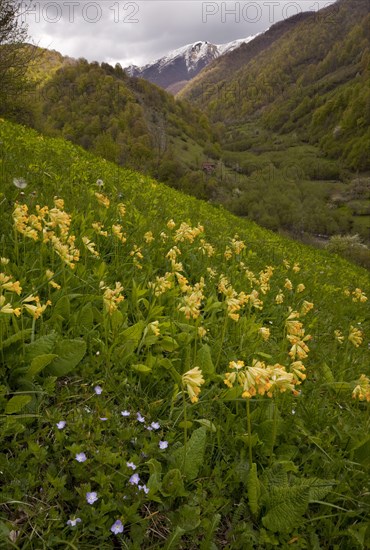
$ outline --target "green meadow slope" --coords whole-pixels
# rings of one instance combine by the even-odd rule
[[[47,138],[30,129],[0,119],[1,162],[0,213],[0,450],[0,546],[31,550],[57,548],[201,549],[226,548],[240,549],[309,548],[364,549],[369,538],[369,415],[369,277],[366,271],[332,255],[279,236],[249,221],[176,191],[136,171],[124,169],[59,138]]]

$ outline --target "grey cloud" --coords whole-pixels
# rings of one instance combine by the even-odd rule
[[[203,40],[219,44],[256,34],[265,30],[274,23],[301,11],[315,11],[331,4],[335,0],[301,0],[293,1],[287,0],[231,1],[175,0],[138,0],[134,1],[122,0],[79,1],[75,0],[32,1],[33,8],[24,17],[29,26],[30,35],[35,43],[73,57],[84,57],[91,61],[107,61],[113,63],[119,62],[124,66],[132,63],[141,65],[163,56],[170,51],[192,42]],[[25,7],[29,2],[22,2]]]

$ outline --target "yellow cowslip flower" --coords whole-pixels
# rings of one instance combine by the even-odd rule
[[[365,303],[368,299],[364,292],[359,288],[356,288],[355,291],[352,292],[353,298],[352,297],[353,302],[358,302]]]
[[[0,273],[0,288],[17,294],[20,295],[22,291],[22,288],[19,281],[11,281],[12,277],[10,276],[5,275],[4,273]]]
[[[0,313],[9,314],[14,314],[18,317],[20,316],[21,312],[21,308],[13,308],[11,304],[6,302],[5,296],[0,295]]]
[[[279,304],[283,303],[284,299],[284,295],[281,290],[280,290],[278,294],[276,295],[275,300],[276,303]]]
[[[115,236],[124,244],[126,241],[127,240],[125,235],[122,231],[122,226],[119,224],[113,224],[112,227],[112,232],[114,236]]]
[[[46,269],[46,277],[48,280],[48,284],[52,287],[58,290],[62,287],[61,286],[53,280],[54,274],[54,272],[48,269],[47,271]]]
[[[204,239],[200,239],[200,245],[198,249],[200,251],[205,255],[206,253],[208,257],[212,257],[215,253],[215,248]]]
[[[287,332],[288,335],[302,336],[304,335],[303,324],[297,320],[300,316],[299,312],[295,311],[290,311],[289,315],[286,321],[285,320],[285,325]]]
[[[293,382],[295,385],[299,385],[303,381],[306,379],[306,374],[303,372],[306,370],[305,367],[301,361],[294,361],[290,366],[290,371],[292,372],[293,376]]]
[[[94,222],[92,223],[92,227],[96,232],[97,234],[106,237],[108,237],[108,232],[103,229],[104,227],[104,225],[102,223],[98,222]]]
[[[157,320],[152,322],[148,324],[148,326],[152,332],[153,332],[154,336],[160,336],[159,321]]]
[[[300,336],[290,335],[288,333],[287,337],[292,345],[290,352],[289,350],[289,355],[294,361],[298,356],[298,359],[305,359],[308,355],[309,349],[305,342],[311,339],[311,336],[309,335],[301,339]]]
[[[205,381],[202,375],[202,371],[197,366],[182,375],[182,382],[183,388],[187,387],[186,388],[190,398],[191,402],[194,403],[199,400],[200,386],[205,383]]]
[[[180,288],[181,292],[185,293],[189,293],[191,290],[191,286],[189,286],[188,281],[188,279],[180,273],[176,271],[175,275]]]
[[[299,283],[296,289],[296,292],[299,293],[303,292],[305,289],[305,285],[301,283],[300,285]]]
[[[124,217],[126,213],[126,205],[123,203],[119,203],[117,206],[117,208],[118,212],[121,217]]]
[[[293,272],[298,273],[300,271],[300,267],[298,263],[294,263],[293,269],[292,267]]]
[[[95,192],[95,196],[100,204],[106,208],[109,208],[110,204],[110,201],[108,197],[101,193]]]
[[[363,332],[359,329],[355,327],[351,326],[350,329],[348,339],[355,347],[359,347],[362,343],[363,339]]]
[[[51,301],[49,300],[43,305],[41,305],[40,298],[36,296],[31,295],[23,300],[23,308],[36,320],[41,317],[44,312],[49,305],[51,305]],[[35,301],[35,304],[30,303]]]
[[[314,305],[313,303],[306,301],[304,301],[301,308],[301,312],[300,312],[302,316],[305,316],[312,308],[313,310]]]
[[[284,265],[286,269],[290,269],[290,264],[288,260],[284,259],[283,262]]]
[[[334,334],[337,341],[341,344],[344,342],[344,337],[341,331],[339,330],[334,330]]]
[[[348,296],[352,295],[351,294],[349,289],[345,289],[343,292],[344,295],[348,297]]]
[[[201,291],[194,291],[183,297],[182,302],[184,305],[181,306],[181,303],[178,307],[179,311],[183,312],[187,320],[191,318],[196,319],[200,316],[201,301],[204,297]]]
[[[0,264],[2,265],[6,265],[8,264],[10,260],[8,258],[2,257],[0,259]]]
[[[234,372],[229,372],[225,373],[224,384],[231,388],[232,388],[236,380],[239,385],[244,386],[245,376],[241,369],[244,369],[244,361],[237,360],[239,361],[231,361],[229,364],[229,368]]]
[[[140,260],[144,259],[141,251],[141,248],[139,247],[135,244],[133,248],[130,252],[130,256],[133,257],[133,262],[136,268],[137,267],[138,269],[142,269],[142,265],[140,264]]]
[[[355,399],[359,399],[361,401],[365,401],[370,402],[370,379],[364,374],[362,374],[359,379],[358,384],[354,389],[352,393],[352,397]]]
[[[193,243],[194,239],[200,234],[204,232],[204,227],[199,224],[197,227],[191,227],[188,223],[182,222],[178,230],[176,230],[174,238],[175,242],[183,242],[187,240],[191,243]]]
[[[153,233],[150,231],[149,231],[144,234],[144,241],[148,244],[149,244],[154,240]]]
[[[238,255],[246,248],[244,241],[240,240],[238,235],[235,235],[230,244],[231,244],[231,248],[234,253]]]
[[[162,277],[157,276],[155,282],[149,282],[148,287],[149,285],[149,288],[153,289],[155,296],[159,296],[163,294],[168,290],[169,290],[174,287],[173,274],[168,272]]]
[[[240,262],[240,267],[244,272],[246,276],[247,279],[249,280],[251,287],[255,284],[257,284],[261,282],[256,278],[255,274],[251,271],[245,266],[244,262]]]
[[[124,298],[121,293],[123,292],[123,285],[119,282],[115,282],[115,288],[111,289],[105,285],[104,281],[101,281],[99,285],[100,289],[104,290],[103,297],[103,301],[104,307],[108,314],[111,315],[118,309],[117,305],[124,300]]]
[[[252,294],[247,295],[246,298],[247,302],[249,302],[252,307],[262,310],[263,308],[263,301],[262,301],[258,298],[259,294],[258,291],[254,290],[250,293]]]
[[[263,340],[267,341],[270,337],[270,329],[266,327],[262,327],[259,329],[259,333],[263,339]]]
[[[68,238],[66,243],[63,243],[57,236],[53,235],[50,239],[55,251],[66,264],[72,269],[74,269],[76,261],[79,261],[80,254],[79,250],[74,247],[75,236],[70,235]]]
[[[161,232],[160,235],[160,237],[164,243],[168,238],[168,236],[165,232]]]
[[[298,394],[294,386],[294,377],[293,373],[288,373],[285,368],[285,367],[279,364],[274,364],[276,365],[266,367],[269,375],[269,386],[267,393],[268,397],[273,397],[274,391],[278,392],[283,393],[288,390],[292,391],[294,394]]]
[[[225,250],[224,255],[225,259],[228,260],[232,258],[232,254],[233,255],[231,250],[230,247],[227,246]]]
[[[97,250],[95,250],[96,244],[88,239],[88,237],[84,236],[82,239],[83,243],[88,251],[94,255],[95,257],[100,258],[100,256]]]
[[[259,276],[259,280],[258,282],[260,286],[261,292],[265,295],[269,289],[270,291],[270,280],[273,274],[274,268],[271,266],[267,266],[265,270],[260,272]]]
[[[198,335],[200,338],[204,338],[207,334],[207,329],[203,328],[205,327],[199,326],[201,327],[198,327],[197,331]]]
[[[284,287],[289,290],[292,290],[293,288],[293,286],[290,280],[287,278],[285,281]]]
[[[167,227],[171,230],[175,228],[174,227],[176,226],[176,224],[172,218],[171,221],[170,219],[167,223]]]
[[[55,208],[59,209],[60,210],[64,210],[64,200],[55,196],[54,198],[54,202]]]
[[[218,272],[214,269],[210,267],[207,267],[207,272],[209,275],[211,279],[216,277],[217,273]]]
[[[260,395],[266,395],[264,394],[270,390],[271,384],[269,378],[270,374],[264,362],[253,359],[252,366],[247,366],[244,372],[244,378],[242,398],[250,398],[254,396],[258,393]]]

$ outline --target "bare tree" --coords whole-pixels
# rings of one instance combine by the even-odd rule
[[[14,0],[0,0],[0,112],[6,112],[9,107],[19,96],[26,89],[27,83],[26,74],[29,63],[33,57],[34,53],[34,48],[26,44],[28,37],[28,29],[21,17],[21,10],[27,10],[26,3],[21,4]]]

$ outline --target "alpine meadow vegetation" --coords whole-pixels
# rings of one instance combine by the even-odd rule
[[[47,138],[23,126],[0,120],[1,163],[0,218],[1,223],[0,276],[0,547],[16,549],[202,549],[365,549],[370,539],[369,506],[370,427],[369,332],[369,279],[367,271],[327,252],[284,238],[220,208],[187,196],[140,173],[119,167],[59,138]]]

